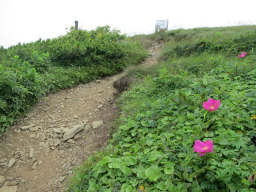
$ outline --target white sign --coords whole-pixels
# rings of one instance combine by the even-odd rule
[[[168,30],[168,20],[157,20],[155,26],[155,31],[158,32],[162,30]]]

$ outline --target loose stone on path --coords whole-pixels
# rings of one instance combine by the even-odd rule
[[[8,164],[8,168],[11,168],[16,162],[17,161],[13,158],[11,158]]]
[[[65,130],[64,136],[63,137],[63,141],[64,141],[68,140],[72,138],[78,133],[83,130],[85,125],[81,124],[83,125],[77,125],[70,129]]]
[[[93,121],[92,123],[92,127],[95,129],[96,129],[102,126],[103,125],[103,121],[101,120],[97,121]]]
[[[4,176],[0,176],[0,188],[5,182],[5,177]]]
[[[32,159],[33,158],[34,150],[31,146],[29,153],[29,158]]]

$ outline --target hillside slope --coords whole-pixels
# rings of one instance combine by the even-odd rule
[[[143,82],[135,84],[133,88],[123,94],[120,100],[121,115],[118,122],[117,129],[104,153],[99,153],[91,157],[77,173],[68,192],[162,192],[231,192],[253,192],[256,188],[255,174],[256,156],[255,150],[256,122],[256,26],[240,26],[240,27],[206,28],[186,30],[176,30],[149,36],[150,39],[155,38],[166,42],[158,67],[153,69],[145,76]],[[137,38],[143,40],[147,36],[137,36]]]

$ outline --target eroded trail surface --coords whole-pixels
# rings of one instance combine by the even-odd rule
[[[0,140],[0,192],[63,192],[67,187],[67,178],[71,175],[74,168],[80,165],[87,159],[89,155],[99,150],[103,147],[107,145],[110,135],[111,129],[113,122],[118,116],[118,110],[114,101],[114,95],[116,91],[113,87],[113,83],[127,73],[125,72],[117,75],[85,84],[80,85],[74,88],[61,91],[55,94],[52,94],[44,98],[36,105],[32,109],[25,118],[21,120],[14,126],[10,128],[7,132]],[[150,49],[152,56],[142,63],[139,67],[149,67],[156,63],[157,58],[159,55],[160,45],[155,44]]]

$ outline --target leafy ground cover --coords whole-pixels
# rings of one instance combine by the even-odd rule
[[[105,151],[91,156],[85,164],[75,174],[68,192],[158,192],[162,191],[177,192],[238,192],[251,192],[256,190],[255,176],[256,172],[256,99],[256,70],[255,66],[256,56],[254,51],[255,47],[249,44],[240,49],[242,36],[246,41],[246,34],[249,39],[256,36],[255,26],[246,27],[184,30],[173,31],[166,33],[167,43],[162,55],[161,64],[156,70],[144,77],[144,83],[134,85],[132,89],[124,93],[120,99],[121,116],[118,121],[118,127]],[[184,54],[189,46],[193,47],[208,35],[211,43],[222,41],[222,37],[229,44],[228,48],[216,50],[205,47],[200,51],[196,49],[191,49],[188,54]],[[238,57],[240,50],[248,53],[244,56]],[[188,44],[182,48],[180,43]],[[175,51],[179,47],[179,52]]]
[[[126,66],[140,63],[147,55],[146,51],[139,42],[130,39],[116,31],[111,31],[109,27],[100,27],[95,30],[89,31],[71,29],[66,35],[53,39],[43,40],[39,40],[35,42],[26,44],[19,44],[6,49],[0,47],[0,134],[4,132],[17,118],[22,115],[35,103],[43,96],[51,92],[54,92],[60,89],[68,88],[78,84],[83,83],[117,73],[123,70]]]

